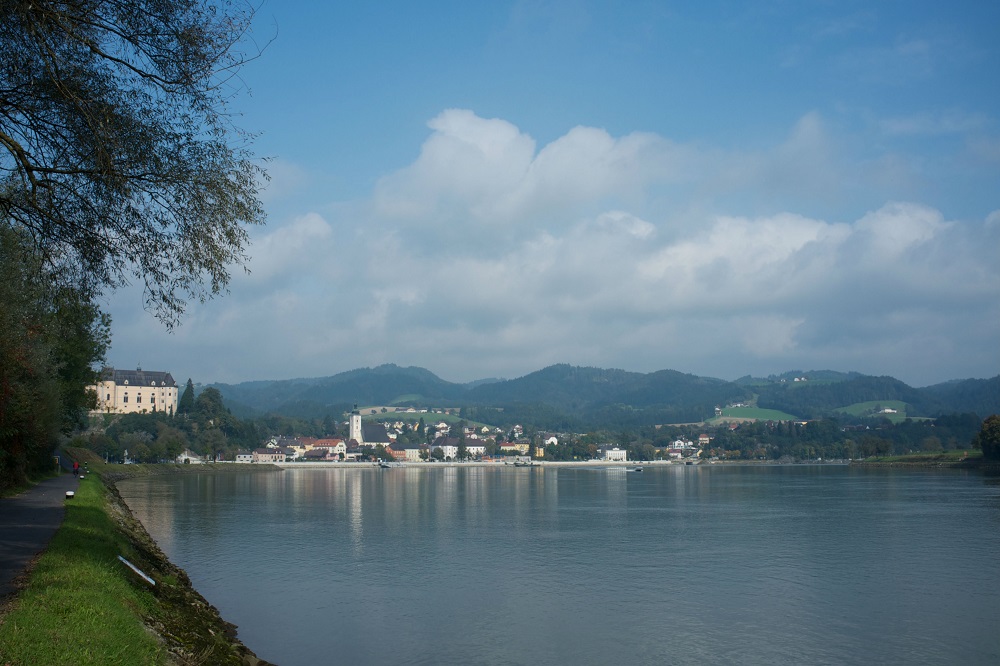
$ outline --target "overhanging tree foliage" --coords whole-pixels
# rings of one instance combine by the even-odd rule
[[[0,215],[4,224],[27,231],[39,253],[65,277],[94,289],[113,288],[136,280],[145,286],[147,307],[169,326],[177,324],[189,298],[205,299],[226,289],[230,267],[246,264],[247,225],[264,223],[264,213],[256,191],[264,174],[249,151],[249,136],[235,128],[226,104],[237,90],[237,71],[247,57],[236,48],[248,30],[254,7],[238,3],[191,0],[81,0],[67,3],[42,0],[0,0]]]
[[[235,128],[227,104],[239,89],[238,71],[247,56],[239,50],[255,8],[235,0],[0,0],[0,419],[0,486],[22,483],[45,464],[59,434],[72,426],[87,405],[85,388],[95,380],[93,370],[107,347],[109,322],[96,305],[98,294],[132,282],[145,285],[146,307],[168,326],[177,324],[190,298],[204,300],[225,290],[232,267],[245,265],[249,226],[265,221],[256,189],[265,175],[249,151],[250,136]]]

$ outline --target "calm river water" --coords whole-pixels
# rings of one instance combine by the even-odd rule
[[[1000,483],[977,473],[819,466],[647,466],[641,474],[600,467],[442,467],[303,469],[267,474],[196,474],[129,480],[118,485],[123,497],[171,559],[188,572],[197,589],[239,627],[240,638],[260,656],[283,666],[326,664],[721,664],[999,664],[1000,656]]]

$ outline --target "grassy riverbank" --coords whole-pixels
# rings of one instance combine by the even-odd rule
[[[25,587],[0,619],[0,662],[6,666],[112,664],[125,666],[135,664],[227,664],[252,666],[264,664],[236,638],[235,627],[222,620],[217,610],[194,590],[185,572],[170,562],[121,500],[113,483],[122,477],[162,473],[179,473],[168,466],[131,466],[126,470],[89,458],[90,474],[81,483],[75,499],[67,501],[66,519],[28,577]],[[151,586],[119,561],[120,554],[156,581]]]
[[[983,467],[984,463],[981,450],[952,450],[950,451],[928,452],[915,453],[896,456],[874,457],[853,462],[854,465],[883,466],[945,467],[975,469]]]

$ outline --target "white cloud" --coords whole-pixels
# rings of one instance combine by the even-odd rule
[[[997,373],[1000,363],[987,335],[1000,336],[1000,273],[994,256],[1000,230],[995,210],[983,223],[950,221],[933,206],[894,200],[842,221],[780,209],[758,214],[720,214],[711,201],[734,193],[768,187],[780,202],[805,187],[819,187],[842,170],[829,131],[819,114],[804,115],[781,143],[752,155],[675,144],[651,133],[615,137],[600,129],[577,127],[542,148],[508,121],[483,119],[468,111],[449,110],[435,118],[417,160],[380,181],[369,203],[301,215],[263,235],[253,246],[252,276],[234,276],[231,296],[194,309],[172,344],[197,362],[206,381],[323,375],[381,361],[421,365],[453,380],[517,375],[556,361],[649,370],[668,368],[732,378],[765,366],[770,371],[821,365],[901,376],[923,348],[936,355],[920,371],[936,379]],[[664,189],[682,200],[664,207]]]
[[[522,179],[531,162],[535,147],[534,141],[508,122],[498,119],[488,120],[477,117],[471,111],[452,109],[444,112],[430,122],[429,126],[434,132],[424,144],[419,157],[412,165],[382,180],[377,187],[375,201],[378,214],[394,219],[420,218],[439,212],[442,207],[458,206],[472,214],[485,202],[492,202],[514,188]]]
[[[329,251],[332,230],[328,222],[317,213],[308,213],[293,220],[289,224],[276,227],[268,233],[254,240],[251,250],[252,257],[249,266],[253,282],[259,283],[271,280],[280,275],[300,275],[304,267],[314,267],[332,260]]]

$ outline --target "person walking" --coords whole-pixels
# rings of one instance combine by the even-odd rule
[[[79,473],[79,462],[74,460],[73,465],[73,473],[76,477]]]

